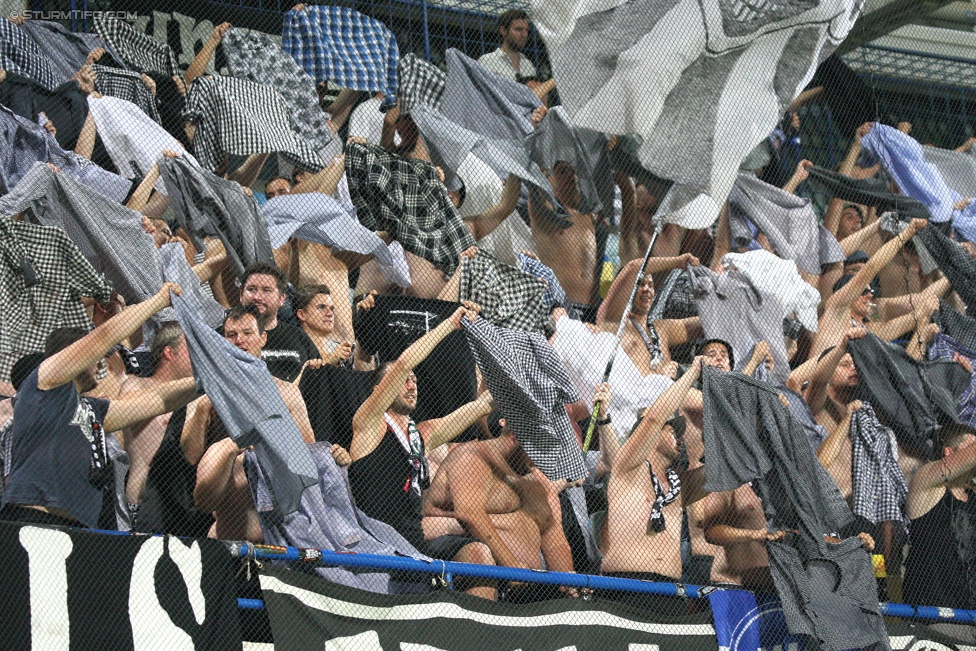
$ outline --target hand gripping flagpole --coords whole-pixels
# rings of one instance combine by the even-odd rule
[[[628,315],[630,314],[637,292],[645,276],[645,269],[650,257],[657,238],[662,231],[665,223],[662,218],[656,225],[642,263],[635,279],[635,283],[617,329],[616,337],[613,349],[609,357],[601,383],[606,383],[612,371],[613,363],[621,342]],[[587,453],[591,444],[594,430],[602,408],[602,402],[598,401],[594,406],[582,448],[583,454]]]

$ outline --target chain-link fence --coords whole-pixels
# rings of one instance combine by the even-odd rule
[[[458,650],[970,648],[976,641],[976,390],[976,327],[967,311],[976,283],[975,36],[969,31],[899,25],[937,8],[837,0],[816,3],[400,1],[284,6],[279,0],[39,2],[0,5],[0,270],[0,456],[2,460],[0,649],[197,649]]]

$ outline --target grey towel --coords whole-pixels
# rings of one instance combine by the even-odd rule
[[[238,349],[202,320],[191,303],[180,297],[173,297],[173,304],[187,343],[198,388],[207,394],[230,437],[242,448],[253,445],[258,462],[268,475],[274,511],[281,517],[299,510],[303,490],[318,483],[318,471],[300,432],[294,422],[264,361]]]
[[[776,296],[756,288],[746,276],[734,270],[724,274],[718,274],[703,266],[689,266],[687,272],[691,280],[691,288],[706,337],[726,340],[733,347],[737,371],[745,366],[754,347],[760,341],[764,341],[769,345],[775,367],[773,378],[775,385],[785,384],[790,369],[783,336],[783,321],[786,310]]]
[[[178,221],[189,233],[198,251],[205,250],[204,236],[215,236],[220,238],[226,248],[230,272],[239,277],[245,268],[257,262],[275,263],[267,227],[254,198],[246,195],[239,184],[219,177],[208,171],[192,164],[184,157],[159,159],[159,168]]]
[[[159,252],[162,265],[163,275],[165,282],[174,282],[180,285],[183,298],[196,309],[205,323],[215,329],[220,327],[223,321],[224,309],[220,304],[215,301],[212,295],[203,291],[198,277],[187,262],[183,246],[178,243],[169,243],[162,246]]]

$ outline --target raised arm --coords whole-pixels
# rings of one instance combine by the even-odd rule
[[[95,329],[84,337],[61,351],[43,361],[38,369],[38,387],[42,390],[50,390],[72,381],[80,374],[103,358],[112,348],[135,332],[147,320],[157,312],[171,304],[170,291],[180,294],[180,286],[167,282],[154,297],[127,308]]]
[[[856,400],[848,404],[845,415],[837,426],[820,445],[817,451],[817,457],[819,461],[824,468],[829,470],[848,441],[847,441],[854,412],[858,411],[863,406],[861,400]]]
[[[299,194],[311,192],[316,192],[329,195],[334,194],[344,173],[344,155],[339,155],[332,160],[326,167],[299,183],[292,189],[290,194]]]
[[[495,230],[516,208],[521,187],[521,179],[513,174],[510,174],[504,185],[500,202],[479,215],[465,219],[476,241],[485,237]]]
[[[619,451],[613,464],[613,472],[628,472],[635,469],[643,462],[658,443],[665,423],[682,405],[693,384],[701,377],[703,357],[699,356],[694,359],[688,371],[665,391],[645,413],[637,428]]]
[[[928,324],[932,314],[939,309],[938,297],[930,296],[917,301],[913,306],[913,310],[908,313],[890,320],[878,323],[868,322],[867,329],[884,341],[893,341],[907,332],[915,330],[917,326]]]
[[[204,396],[187,405],[187,411],[180,439],[180,446],[185,458],[190,465],[196,466],[200,461],[206,451],[207,432],[211,424],[212,406],[209,397]]]
[[[231,27],[230,23],[225,22],[215,27],[210,37],[203,45],[189,66],[184,75],[184,82],[188,87],[194,79],[204,74],[222,38]]]
[[[798,163],[792,176],[783,187],[782,189],[790,194],[794,193],[800,184],[806,180],[809,176],[808,168],[814,164],[810,161],[805,159]]]
[[[425,447],[428,454],[441,445],[451,441],[480,419],[491,413],[496,406],[489,392],[485,392],[475,400],[466,404],[444,417],[426,421],[418,425],[418,429],[425,439]]]
[[[597,324],[600,329],[610,332],[616,332],[619,322],[622,317],[635,282],[643,259],[634,259],[625,265],[612,284],[597,313]],[[680,256],[672,257],[649,257],[645,272],[645,277],[663,271],[679,268],[686,269],[689,264],[694,265],[700,264],[699,260],[689,252]]]
[[[599,401],[602,406],[602,415],[604,420],[598,421],[597,427],[600,445],[600,456],[594,473],[596,480],[610,472],[620,449],[619,439],[611,420],[606,416],[611,413],[609,408],[612,396],[610,386],[607,382],[596,387],[593,401],[594,405]]]
[[[163,414],[169,413],[186,405],[197,397],[194,378],[185,378],[165,383],[153,389],[129,393],[111,401],[103,424],[106,431],[112,432],[121,430]]]
[[[243,187],[250,187],[257,178],[269,155],[268,153],[253,153],[245,161],[245,162],[228,175],[227,179],[235,181]]]
[[[237,458],[242,452],[234,441],[228,437],[212,445],[206,452],[197,467],[196,485],[194,489],[194,502],[201,511],[211,513],[216,511],[226,494]]]
[[[862,228],[845,238],[840,243],[843,252],[845,256],[850,256],[855,251],[864,249],[864,244],[873,236],[878,234],[880,227],[880,219]]]
[[[386,373],[367,400],[360,406],[353,419],[353,438],[350,448],[351,458],[355,461],[369,455],[377,446],[385,433],[384,414],[393,403],[413,369],[419,364],[453,331],[461,329],[462,318],[468,318],[473,322],[478,316],[472,308],[473,304],[467,302],[466,306],[459,307],[452,317],[444,321],[408,347],[389,367]]]
[[[154,164],[140,184],[133,193],[126,205],[129,209],[137,212],[141,212],[148,202],[153,190],[155,184],[159,178],[160,172],[158,164]]]

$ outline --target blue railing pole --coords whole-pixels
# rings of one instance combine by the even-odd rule
[[[431,58],[429,31],[428,22],[428,5],[427,0],[421,0],[422,22],[424,53],[424,57],[425,61],[429,62]]]

